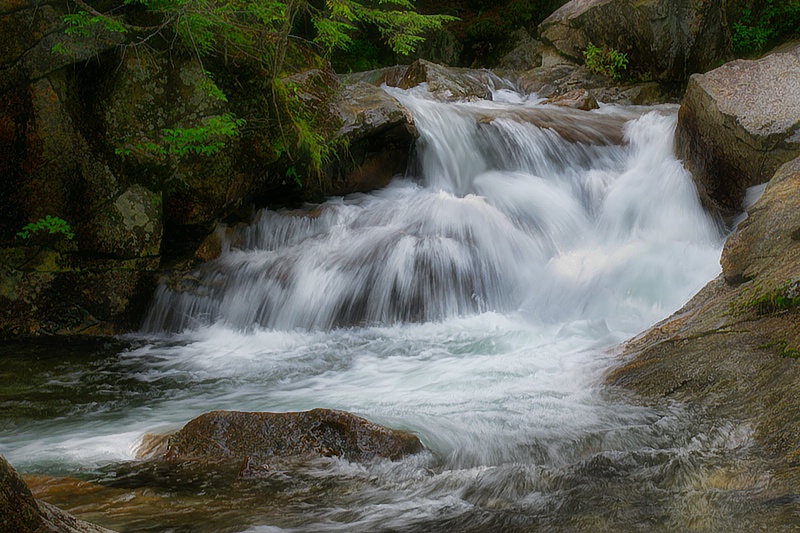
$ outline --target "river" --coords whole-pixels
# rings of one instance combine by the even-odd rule
[[[610,106],[588,113],[541,105],[536,99],[501,89],[491,102],[440,103],[419,89],[387,89],[413,112],[421,135],[406,174],[381,191],[338,198],[299,210],[261,211],[249,226],[218,230],[226,236],[223,255],[179,282],[162,283],[140,332],[112,341],[17,343],[5,348],[1,390],[2,428],[0,451],[28,478],[37,493],[86,518],[123,531],[461,531],[744,530],[762,525],[763,509],[754,503],[765,480],[738,461],[751,441],[746,429],[708,418],[691,406],[640,401],[603,384],[603,374],[616,364],[616,346],[672,313],[718,273],[724,235],[702,209],[690,177],[672,153],[677,107],[629,108]],[[343,409],[385,425],[417,433],[428,451],[403,460],[354,464],[331,458],[282,462],[261,479],[241,479],[231,472],[206,473],[139,462],[134,456],[145,434],[173,431],[197,415],[213,410],[292,411],[316,407]]]

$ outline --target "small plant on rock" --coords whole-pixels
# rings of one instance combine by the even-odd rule
[[[70,240],[75,236],[70,225],[63,219],[49,215],[35,222],[25,225],[16,235],[26,241],[31,239],[38,235],[53,235],[57,237],[62,236]]]
[[[589,42],[587,47],[583,54],[586,67],[593,73],[601,74],[609,77],[615,80],[621,80],[628,66],[629,60],[628,55],[615,49],[604,46],[600,47],[596,46]]]

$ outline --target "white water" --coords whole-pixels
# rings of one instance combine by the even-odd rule
[[[33,470],[72,472],[130,459],[144,432],[176,429],[196,415],[216,409],[278,411],[328,407],[348,410],[377,422],[416,432],[432,454],[387,466],[338,465],[330,475],[369,480],[370,489],[356,490],[345,519],[324,505],[276,526],[311,530],[392,528],[429,516],[455,516],[486,504],[486,493],[522,508],[546,509],[548,487],[533,481],[544,470],[568,472],[582,461],[612,453],[652,453],[661,449],[680,456],[714,438],[697,434],[679,411],[658,411],[632,406],[603,392],[601,375],[614,361],[605,351],[671,313],[718,273],[722,238],[701,208],[689,176],[672,154],[676,108],[653,111],[608,108],[590,113],[578,113],[528,102],[445,104],[427,99],[421,92],[392,91],[414,113],[421,136],[411,176],[373,194],[334,199],[307,213],[263,211],[250,227],[232,231],[221,258],[205,265],[176,291],[163,284],[138,347],[122,353],[101,371],[134,382],[107,386],[120,391],[118,400],[80,406],[67,418],[30,423],[0,437],[0,447],[13,464]],[[539,128],[541,116],[541,112],[588,142],[568,142],[552,129]],[[624,122],[624,145],[613,145]]]

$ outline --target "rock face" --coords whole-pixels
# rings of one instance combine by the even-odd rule
[[[422,451],[423,447],[418,438],[411,433],[388,429],[346,412],[326,409],[315,409],[307,412],[285,413],[253,413],[229,411],[217,411],[204,414],[191,421],[178,432],[169,438],[168,448],[164,458],[171,461],[198,460],[206,461],[247,460],[249,465],[266,464],[271,460],[294,456],[336,456],[352,461],[361,461],[379,457],[395,460]]]
[[[746,188],[767,181],[781,164],[800,155],[800,44],[783,53],[774,53],[755,61],[737,60],[705,74],[697,74],[691,77],[679,116],[676,139],[678,153],[692,172],[701,195],[706,203],[727,213],[735,212],[741,209]]]
[[[4,457],[0,455],[0,531],[10,533],[42,533],[46,532],[71,533],[112,533],[110,530],[82,521],[49,504],[36,500],[25,483]]]
[[[685,80],[691,73],[704,72],[731,56],[730,33],[726,22],[725,3],[714,0],[572,0],[556,11],[539,26],[540,38],[574,60],[582,62],[582,54],[590,42],[597,46],[607,46],[629,55],[629,70],[645,77],[659,81]]]
[[[680,311],[627,345],[624,356],[632,358],[609,376],[611,382],[632,388],[640,393],[683,401],[699,402],[713,414],[734,419],[754,427],[756,440],[771,457],[792,468],[781,474],[794,479],[794,492],[800,489],[800,387],[800,274],[800,163],[800,157],[782,166],[771,180],[761,199],[750,209],[748,218],[726,244],[722,259],[723,273],[700,292]]]

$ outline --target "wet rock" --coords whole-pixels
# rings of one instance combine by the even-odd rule
[[[72,533],[111,533],[110,530],[82,521],[47,503],[36,500],[26,484],[4,457],[0,455],[0,531],[11,533],[36,533],[49,532]]]
[[[722,259],[723,274],[703,288],[686,306],[671,317],[627,344],[624,351],[625,363],[610,375],[611,382],[631,388],[643,394],[699,404],[713,416],[724,417],[754,427],[759,452],[765,452],[783,473],[779,477],[795,480],[794,491],[800,489],[800,420],[796,415],[800,410],[800,364],[797,358],[800,353],[800,308],[797,287],[800,283],[800,241],[796,237],[800,223],[800,162],[800,157],[782,167],[771,180],[762,198],[750,209],[748,218],[726,244]]]
[[[487,70],[478,70],[462,68],[445,67],[425,60],[418,60],[409,66],[408,70],[397,86],[406,89],[426,83],[431,93],[437,98],[445,101],[490,99],[492,86],[499,88],[503,85],[503,81]]]
[[[541,107],[526,107],[515,110],[507,110],[482,113],[478,120],[480,124],[489,124],[499,118],[509,118],[515,121],[528,122],[539,128],[551,129],[570,142],[594,145],[620,145],[625,142],[623,129],[627,119],[621,115],[613,116],[592,114],[564,107],[556,111],[551,108]]]
[[[543,21],[539,27],[540,38],[557,49],[564,55],[576,61],[583,62],[583,53],[590,42],[597,46],[607,46],[629,55],[629,70],[647,78],[660,81],[684,80],[694,72],[703,72],[725,60],[731,55],[730,37],[724,3],[713,0],[646,0],[642,1],[618,0],[571,0]]]
[[[346,194],[352,192],[367,192],[387,185],[392,178],[405,171],[409,152],[418,134],[411,114],[394,98],[378,87],[362,82],[344,87],[340,92],[333,105],[334,112],[342,122],[337,135],[348,140],[350,157],[343,158],[331,172],[335,178],[332,183],[332,194]]]
[[[543,103],[587,111],[600,108],[595,98],[588,90],[582,89],[578,89],[559,96],[551,98]]]
[[[707,205],[728,214],[741,210],[745,191],[748,187],[767,182],[780,165],[800,155],[800,44],[783,53],[774,53],[755,61],[737,60],[705,74],[692,75],[680,110],[676,136],[677,153],[690,169],[701,196]]]
[[[195,418],[169,439],[168,449],[164,457],[167,461],[205,461],[248,460],[248,464],[268,464],[271,460],[294,456],[308,456],[341,457],[350,461],[362,461],[380,457],[397,460],[407,455],[420,452],[424,449],[418,438],[409,432],[394,430],[377,425],[347,412],[327,409],[315,409],[307,412],[283,413],[252,413],[229,411],[214,411]]]
[[[393,87],[397,87],[400,81],[406,73],[408,69],[408,65],[399,65],[395,66],[366,71],[340,75],[340,82],[345,86],[355,85],[360,82],[367,83],[379,87],[384,84]]]
[[[157,279],[158,258],[123,261],[110,259],[100,260],[64,254],[51,250],[39,251],[31,246],[0,250],[0,315],[0,338],[52,335],[115,335],[137,327],[148,304]]]

